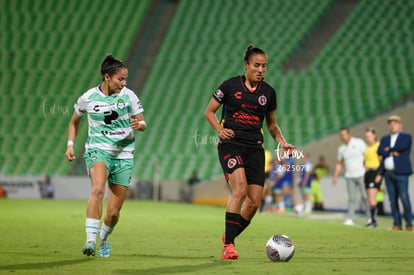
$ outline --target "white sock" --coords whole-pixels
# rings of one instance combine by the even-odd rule
[[[311,201],[307,200],[309,201],[305,201],[304,204],[305,211],[310,211],[308,212],[312,211],[312,205]]]
[[[100,239],[104,240],[107,239],[107,238],[112,232],[114,228],[112,227],[108,227],[110,226],[105,225],[105,223],[102,223],[102,226],[100,232]]]
[[[285,209],[285,202],[283,201],[279,201],[281,202],[277,202],[279,203],[277,204],[279,209]]]
[[[87,242],[96,242],[96,235],[98,234],[99,228],[99,224],[100,220],[98,219],[86,218],[86,232]]]

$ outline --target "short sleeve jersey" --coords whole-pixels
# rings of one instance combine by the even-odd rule
[[[232,129],[235,134],[234,138],[230,140],[220,140],[224,143],[236,143],[248,146],[255,146],[263,144],[263,135],[261,130],[266,113],[275,111],[277,107],[276,96],[276,92],[269,84],[264,81],[259,82],[255,90],[251,91],[245,86],[245,76],[236,76],[223,82],[215,92],[212,97],[223,105],[222,112],[221,122],[224,128]]]
[[[338,149],[338,160],[343,160],[345,167],[345,171],[344,176],[347,178],[356,178],[364,176],[365,172],[364,161],[364,153],[366,149],[366,144],[362,139],[358,138],[351,137],[351,138],[348,144],[342,144]]]
[[[99,86],[89,90],[79,97],[74,107],[75,111],[79,116],[88,115],[88,122],[89,128],[87,141],[85,145],[85,149],[94,148],[100,149],[111,154],[116,158],[123,159],[128,159],[133,158],[135,144],[134,131],[130,126],[130,118],[143,112],[144,110],[140,101],[133,91],[125,87],[118,93],[108,96],[102,93]]]

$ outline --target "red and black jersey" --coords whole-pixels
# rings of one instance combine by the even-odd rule
[[[224,128],[232,129],[235,134],[234,138],[230,140],[223,140],[220,142],[226,142],[237,143],[248,146],[261,145],[263,142],[263,135],[261,129],[267,112],[275,111],[277,106],[276,93],[274,89],[269,84],[264,81],[259,82],[255,90],[251,91],[245,86],[245,76],[236,76],[223,82],[213,95],[213,98],[223,105],[221,122]]]

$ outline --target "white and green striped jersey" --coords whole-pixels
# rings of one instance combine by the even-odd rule
[[[134,148],[135,144],[134,131],[130,126],[130,118],[143,112],[144,110],[140,101],[133,91],[125,87],[118,93],[108,96],[104,95],[98,86],[89,90],[79,97],[74,107],[76,113],[82,117],[86,112],[88,115],[89,132],[87,141],[85,145],[85,149],[91,148],[95,148],[103,150],[111,154],[116,158],[123,159],[128,159],[133,158]]]

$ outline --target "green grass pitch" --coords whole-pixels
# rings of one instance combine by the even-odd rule
[[[0,200],[0,274],[198,274],[381,274],[412,273],[414,269],[414,234],[409,232],[397,232],[386,230],[391,224],[391,220],[385,217],[380,220],[381,227],[376,229],[365,228],[361,226],[347,227],[342,224],[343,220],[318,220],[291,216],[257,215],[250,226],[236,241],[236,246],[240,256],[239,261],[227,262],[220,259],[221,247],[220,237],[223,231],[224,208],[218,207],[183,204],[140,201],[126,201],[123,208],[120,222],[111,236],[112,254],[111,258],[87,257],[81,254],[81,248],[85,240],[84,221],[86,201],[46,200]],[[264,246],[268,238],[277,233],[286,234],[294,241],[296,249],[295,255],[291,261],[286,263],[273,263],[268,260],[264,252]],[[358,224],[362,225],[365,221],[360,220]]]

